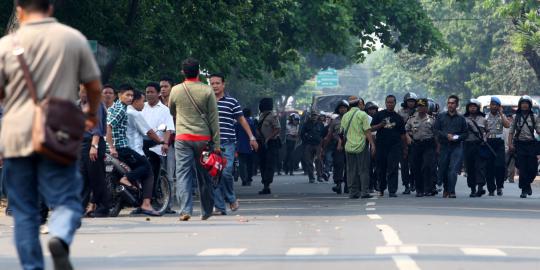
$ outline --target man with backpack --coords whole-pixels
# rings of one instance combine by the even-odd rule
[[[304,161],[306,166],[305,171],[306,169],[309,179],[309,183],[314,183],[315,181],[313,164],[315,163],[315,168],[318,182],[322,182],[322,157],[321,153],[322,149],[321,144],[323,138],[323,134],[324,126],[322,122],[318,121],[318,114],[312,111],[310,120],[303,125],[300,135],[304,144]]]

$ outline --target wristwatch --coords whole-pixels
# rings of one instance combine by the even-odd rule
[[[250,141],[256,141],[256,137],[252,135],[250,138]]]
[[[96,149],[99,149],[99,145],[95,144],[93,144],[90,146]]]

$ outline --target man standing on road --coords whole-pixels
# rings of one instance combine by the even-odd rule
[[[347,101],[343,100],[338,103],[334,112],[339,115],[329,124],[328,132],[323,143],[323,149],[331,151],[333,154],[332,160],[333,170],[333,178],[335,185],[332,190],[338,194],[342,194],[342,185],[346,186],[345,177],[345,165],[346,155],[344,150],[345,142],[341,139],[340,135],[341,129],[341,122],[344,115],[348,112],[349,104]]]
[[[259,121],[257,125],[257,134],[260,146],[259,155],[259,162],[261,173],[261,180],[264,187],[258,194],[261,195],[271,194],[270,186],[273,181],[275,164],[277,162],[277,158],[279,154],[279,149],[281,146],[281,142],[279,136],[281,130],[281,126],[279,122],[279,118],[273,111],[273,98],[263,98],[259,103],[259,109],[260,113],[259,117]]]
[[[144,147],[145,154],[148,158],[152,167],[155,186],[158,181],[162,164],[166,164],[166,160],[169,150],[170,135],[174,130],[174,122],[169,110],[160,100],[160,85],[154,82],[149,82],[146,87],[146,97],[147,101],[144,105],[142,112],[144,118],[150,127],[159,137],[164,143],[160,145],[146,136],[144,140]],[[165,212],[167,214],[175,214],[176,212],[170,209],[173,200],[169,200],[169,204]],[[167,176],[171,190],[174,183],[173,178],[167,174]],[[163,126],[165,130],[159,130]]]
[[[424,98],[417,100],[417,112],[406,122],[406,130],[413,140],[411,147],[411,154],[410,159],[412,166],[413,174],[415,177],[416,197],[433,196],[433,180],[432,176],[435,171],[435,153],[437,146],[437,142],[433,130],[435,119],[431,116],[427,114],[428,110],[428,100]]]
[[[226,209],[225,202],[228,203],[231,211],[235,211],[240,207],[234,191],[233,167],[236,149],[236,133],[234,125],[236,120],[240,124],[249,137],[250,146],[254,151],[258,151],[258,145],[249,125],[244,116],[239,102],[234,98],[225,93],[225,77],[221,74],[212,74],[210,77],[210,83],[216,97],[219,114],[219,121],[221,146],[224,150],[223,155],[226,159],[227,163],[222,173],[221,178],[217,186],[214,190],[214,203],[216,211],[213,213],[224,215],[226,214]]]
[[[486,164],[488,157],[491,153],[482,148],[482,146],[486,132],[487,122],[485,116],[485,114],[480,111],[481,103],[475,99],[471,99],[470,101],[466,106],[466,111],[465,116],[468,128],[468,135],[464,143],[464,151],[465,167],[467,174],[467,183],[471,191],[470,197],[482,197],[485,193],[484,187],[486,183]]]
[[[486,118],[487,120],[487,143],[492,147],[495,152],[496,156],[490,155],[490,157],[487,161],[487,166],[486,181],[489,194],[492,195],[496,190],[498,197],[503,195],[502,189],[504,188],[504,183],[506,175],[505,162],[505,143],[503,139],[503,128],[510,128],[510,122],[503,112],[500,99],[493,95],[490,102],[490,111]]]
[[[301,136],[304,146],[304,161],[306,166],[305,171],[306,169],[309,179],[309,183],[314,183],[315,181],[313,164],[315,161],[315,166],[317,178],[317,182],[323,182],[322,177],[322,165],[321,144],[323,137],[323,133],[324,125],[318,119],[318,114],[312,111],[310,120],[304,124],[301,130]]]
[[[239,171],[239,175],[242,180],[242,186],[251,186],[253,179],[252,179],[254,172],[254,164],[255,152],[251,146],[250,136],[246,133],[242,126],[237,121],[235,124],[235,129],[238,143],[238,147]],[[250,134],[254,134],[256,129],[254,120],[252,117],[251,109],[245,107],[242,111],[243,115],[248,123],[252,133]]]
[[[363,100],[356,98],[349,101],[351,108],[343,117],[341,121],[341,130],[345,139],[346,165],[347,184],[349,187],[349,199],[368,198],[373,197],[369,193],[369,186],[370,178],[369,173],[370,165],[370,153],[374,156],[376,148],[372,136],[368,116],[361,108],[363,107]],[[369,145],[366,144],[366,137]]]
[[[402,117],[395,111],[396,101],[396,96],[390,95],[385,98],[386,109],[375,114],[371,124],[372,130],[377,131],[376,142],[377,149],[376,162],[377,162],[378,180],[380,184],[379,191],[379,196],[384,196],[384,190],[388,187],[390,197],[397,197],[396,193],[398,186],[398,165],[402,155],[407,155],[408,150],[407,141],[405,135],[405,124]]]
[[[458,114],[457,109],[459,105],[459,98],[455,95],[450,95],[447,100],[447,111],[439,114],[438,115],[434,128],[440,144],[439,157],[439,167],[438,174],[439,182],[442,182],[444,186],[443,198],[456,198],[455,189],[458,174],[461,168],[463,155],[463,148],[462,143],[468,136],[467,124],[465,119],[462,115]]]
[[[180,201],[180,221],[188,221],[193,213],[193,180],[197,181],[199,190],[202,216],[202,220],[206,220],[211,217],[214,205],[212,181],[208,172],[204,169],[199,161],[203,150],[211,144],[211,151],[221,153],[220,146],[219,115],[215,95],[209,86],[199,81],[199,61],[190,57],[182,62],[183,72],[186,78],[183,83],[172,88],[169,100],[170,113],[176,117],[176,132],[175,145],[177,188]]]
[[[22,269],[45,269],[39,234],[40,219],[39,198],[42,197],[50,207],[54,209],[49,224],[50,238],[48,245],[53,261],[55,269],[73,269],[69,257],[69,247],[72,243],[75,232],[81,225],[80,219],[83,212],[81,200],[82,180],[78,172],[78,166],[76,162],[66,166],[35,153],[32,143],[32,128],[35,106],[25,82],[21,66],[13,52],[16,46],[24,49],[22,56],[29,67],[40,100],[46,97],[53,97],[76,102],[79,83],[84,85],[88,94],[87,129],[96,126],[101,86],[99,69],[85,37],[74,29],[57,22],[51,15],[53,8],[50,0],[16,0],[15,5],[17,18],[21,26],[16,33],[8,35],[0,40],[0,95],[4,111],[2,122],[1,139],[5,167],[6,185],[10,206],[13,210],[15,229],[15,242]]]
[[[515,119],[510,128],[508,139],[509,149],[510,154],[515,152],[516,158],[516,166],[519,170],[519,186],[522,191],[520,197],[523,198],[532,195],[532,190],[531,185],[537,175],[538,165],[536,144],[534,132],[540,133],[540,119],[535,116],[532,110],[532,99],[528,96],[522,96],[518,103],[518,109],[516,112]]]
[[[407,157],[402,157],[400,161],[401,175],[403,185],[405,188],[403,194],[409,194],[415,191],[415,185],[414,176],[412,168],[412,164],[409,159],[407,154]],[[417,95],[413,92],[409,92],[403,97],[403,102],[399,111],[399,115],[403,118],[404,123],[407,123],[408,119],[414,115],[415,111],[416,103],[417,99]],[[411,143],[407,137],[407,148],[408,154],[410,154],[411,148]]]
[[[173,129],[170,134],[169,139],[169,146],[167,155],[166,160],[167,166],[166,164],[167,174],[169,179],[172,183],[176,182],[176,174],[175,149],[174,145],[175,137],[175,130]],[[174,85],[174,81],[169,77],[162,77],[159,82],[160,90],[160,99],[161,103],[167,107],[169,106],[169,99],[171,90]],[[176,186],[171,186],[171,195],[176,194]],[[173,127],[175,122],[175,115],[172,115],[173,119]]]

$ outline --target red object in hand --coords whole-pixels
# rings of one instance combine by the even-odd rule
[[[202,152],[202,153],[200,161],[204,169],[206,169],[211,177],[215,177],[221,174],[227,163],[227,161],[225,158],[218,154],[206,150]]]

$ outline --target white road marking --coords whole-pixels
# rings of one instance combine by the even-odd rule
[[[244,248],[214,248],[212,249],[207,249],[197,254],[197,256],[238,256],[247,250]]]
[[[375,254],[378,255],[399,254],[418,254],[418,248],[415,246],[379,246],[381,247],[376,247]]]
[[[286,255],[289,256],[304,256],[323,255],[328,255],[329,251],[329,248],[291,248],[287,251]]]
[[[430,247],[454,248],[482,248],[499,249],[503,249],[534,250],[540,250],[540,246],[518,246],[496,245],[481,245],[451,244],[426,244],[418,243],[417,246]]]
[[[501,250],[500,249],[484,248],[461,248],[462,252],[466,255],[473,256],[507,256],[507,254]]]
[[[374,202],[370,202],[366,203],[366,206],[374,206],[377,204]]]
[[[128,252],[124,250],[124,251],[113,253],[107,256],[108,258],[112,258],[117,257],[121,255],[127,254]]]
[[[394,255],[396,256],[392,256],[392,258],[399,270],[420,270],[420,268],[418,266],[410,256],[404,255]]]
[[[394,229],[387,225],[382,224],[384,225],[377,225],[377,227],[381,232],[382,233],[385,240],[387,246],[399,246],[403,245],[402,241],[399,238],[397,233]]]
[[[375,220],[379,220],[383,218],[379,215],[375,214],[369,214],[367,215],[369,219]]]
[[[377,209],[375,208],[366,208],[366,211],[374,211]]]

